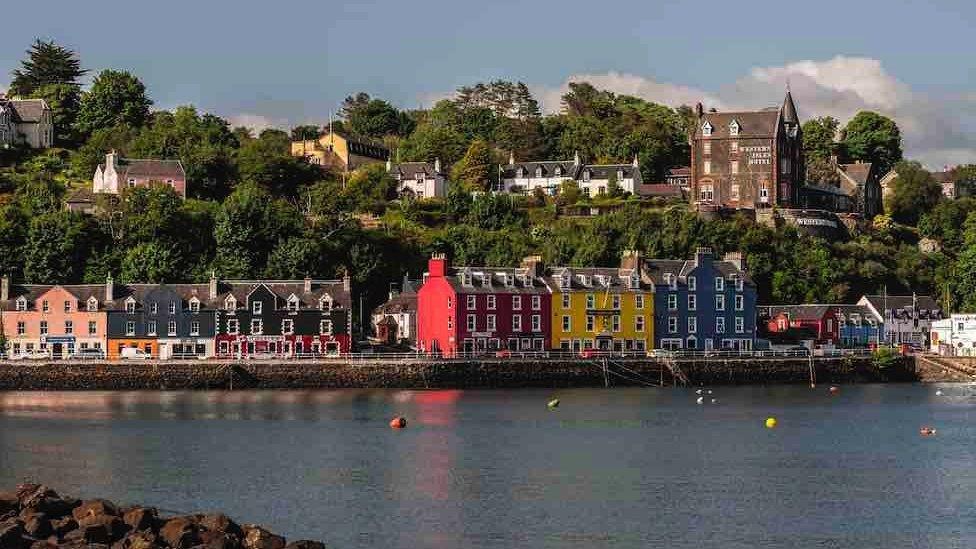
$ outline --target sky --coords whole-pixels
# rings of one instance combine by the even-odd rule
[[[363,90],[403,108],[427,107],[463,85],[499,78],[526,82],[549,111],[559,110],[559,95],[569,81],[586,79],[600,87],[675,106],[700,102],[722,109],[758,108],[780,104],[788,80],[802,119],[831,115],[844,122],[861,108],[892,115],[902,128],[906,155],[933,168],[976,161],[976,62],[972,30],[976,24],[976,3],[971,0],[821,0],[799,3],[794,0],[721,1],[629,0],[597,2],[576,0],[411,0],[296,0],[278,3],[217,0],[172,0],[161,2],[49,0],[43,4],[15,2],[0,8],[0,90],[34,38],[50,39],[77,51],[92,75],[103,68],[127,69],[144,80],[158,109],[188,104],[255,128],[326,122],[345,97]]]

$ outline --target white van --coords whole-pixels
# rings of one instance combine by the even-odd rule
[[[125,347],[121,349],[120,358],[126,360],[143,360],[150,359],[152,356],[141,349],[134,347]]]

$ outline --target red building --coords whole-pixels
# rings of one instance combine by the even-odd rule
[[[444,255],[435,255],[430,260],[424,283],[418,294],[418,348],[422,351],[450,356],[461,354],[486,354],[506,350],[514,351],[545,350],[551,335],[550,315],[551,301],[550,294],[541,276],[541,259],[536,257],[527,258],[519,268],[471,267],[450,267]]]
[[[767,332],[773,334],[781,334],[791,330],[801,328],[809,330],[811,334],[815,334],[815,344],[838,344],[840,337],[840,324],[838,320],[839,311],[837,307],[830,305],[787,305],[785,306],[769,306],[763,312]]]

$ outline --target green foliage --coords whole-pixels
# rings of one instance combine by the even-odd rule
[[[367,93],[360,93],[355,96],[350,96],[345,99],[341,113],[349,130],[358,135],[377,138],[389,135],[407,135],[413,131],[414,123],[406,114],[399,111],[386,101],[372,98]]]
[[[451,181],[470,191],[487,191],[491,189],[492,181],[496,178],[492,161],[489,145],[485,140],[479,138],[472,141],[463,158],[456,164],[452,174]]]
[[[843,128],[841,143],[845,157],[851,160],[857,160],[874,163],[877,173],[884,174],[894,167],[896,163],[902,159],[901,136],[897,125],[892,119],[870,111],[861,111]]]
[[[66,283],[79,279],[85,262],[87,253],[85,220],[79,215],[63,211],[58,211],[30,218],[23,254],[25,259],[23,272],[25,280],[29,283],[44,284]]]
[[[955,254],[962,250],[964,234],[964,224],[968,216],[976,210],[976,198],[964,198],[956,200],[939,201],[931,211],[922,214],[918,226],[919,231],[922,236],[938,241],[946,253]]]
[[[826,116],[809,120],[802,124],[803,148],[807,161],[818,160],[829,160],[831,156],[835,155],[837,146],[835,142],[839,126],[839,121],[832,117]]]
[[[343,195],[348,205],[359,212],[368,212],[381,213],[385,207],[386,202],[397,198],[397,183],[386,170],[384,165],[378,164],[373,164],[356,169],[348,179]]]
[[[314,183],[321,175],[319,168],[306,162],[303,159],[290,155],[290,136],[284,132],[279,130],[263,130],[257,139],[244,140],[237,153],[237,166],[241,181],[265,186],[275,196],[296,196],[300,187]]]
[[[265,189],[253,184],[241,184],[223,203],[216,215],[214,230],[218,269],[222,276],[230,278],[245,278],[260,272],[267,263],[267,258],[278,242],[301,230],[301,222],[287,203],[273,198]]]
[[[109,128],[122,125],[136,128],[141,127],[148,122],[152,101],[147,97],[145,85],[136,77],[125,71],[103,70],[95,79],[91,89],[82,96],[76,124],[78,131],[86,135]]]
[[[892,189],[890,197],[886,198],[885,205],[886,212],[896,221],[909,225],[914,226],[918,223],[921,216],[933,209],[942,197],[942,188],[932,177],[930,173],[917,162],[904,161],[899,163],[895,168],[897,175],[892,184]]]
[[[180,281],[182,274],[177,268],[182,261],[177,250],[156,242],[149,242],[139,244],[127,250],[121,266],[121,280],[126,283],[144,282],[149,283],[158,283]]]
[[[79,86],[72,84],[46,84],[36,87],[31,94],[31,97],[45,100],[52,112],[52,121],[55,131],[54,140],[56,145],[63,146],[74,145],[78,139],[75,130],[75,125],[80,107],[81,93]]]
[[[807,165],[806,169],[807,173],[807,181],[824,186],[838,187],[840,184],[840,177],[833,163],[828,159],[821,157],[808,158]]]
[[[889,348],[883,347],[877,349],[872,356],[872,366],[879,370],[885,370],[897,366],[902,362],[903,358],[896,350]]]
[[[10,85],[9,92],[11,96],[30,97],[35,91],[44,86],[55,84],[78,86],[78,80],[87,72],[81,68],[81,63],[76,53],[71,50],[50,42],[37,39],[27,53],[27,58],[21,61],[21,67],[12,72],[13,79]]]

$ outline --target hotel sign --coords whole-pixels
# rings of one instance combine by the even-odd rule
[[[772,160],[771,146],[767,145],[762,146],[749,146],[741,147],[740,150],[748,156],[748,165],[770,165]]]

